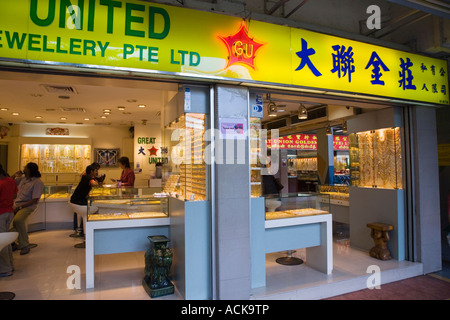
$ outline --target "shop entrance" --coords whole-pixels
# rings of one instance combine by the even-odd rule
[[[255,93],[255,104],[261,101],[263,113],[259,119],[262,129],[267,129],[269,138],[261,143],[265,143],[269,154],[276,154],[279,160],[274,176],[282,186],[278,192],[265,191],[264,178],[260,180],[256,173],[252,173],[252,181],[262,181],[261,195],[266,198],[266,223],[268,218],[268,209],[272,216],[281,210],[280,218],[290,218],[291,209],[284,206],[284,197],[294,197],[325,196],[329,197],[329,206],[317,205],[313,208],[327,211],[332,214],[334,255],[338,259],[352,250],[356,250],[367,256],[374,244],[368,224],[378,222],[392,225],[396,231],[389,233],[390,241],[388,245],[394,261],[402,261],[406,259],[405,222],[404,192],[405,188],[403,168],[404,151],[403,146],[404,133],[400,108],[372,103],[323,99],[316,97],[308,97],[287,93],[261,91]],[[275,196],[282,205],[274,209],[267,208],[268,198],[272,201]],[[308,260],[301,249],[296,251],[299,259]],[[270,130],[278,130],[277,139],[270,139]],[[279,252],[278,257],[292,254],[292,249],[285,252]],[[278,258],[271,254],[265,257]],[[333,264],[336,270],[339,262]]]
[[[95,234],[93,238],[86,234],[86,250],[86,266],[86,286],[91,289],[95,284],[94,255],[146,251],[149,247],[147,236],[156,234],[166,236],[173,251],[173,274],[178,296],[188,299],[211,299],[211,246],[210,161],[204,159],[205,153],[204,132],[210,128],[209,87],[184,85],[178,83],[86,75],[40,74],[2,71],[0,75],[0,91],[3,120],[12,123],[5,145],[1,145],[1,163],[8,163],[8,172],[12,174],[31,161],[38,164],[45,187],[37,212],[28,221],[29,231],[43,231],[65,230],[69,231],[83,224],[74,217],[74,213],[68,202],[86,167],[94,162],[100,164],[99,174],[103,176],[102,184],[92,189],[89,201],[99,208],[98,213],[87,214],[86,231]],[[128,159],[135,178],[132,187],[117,182],[123,172],[118,160],[124,157]],[[98,228],[98,222],[112,226]],[[141,271],[136,276],[143,276]]]

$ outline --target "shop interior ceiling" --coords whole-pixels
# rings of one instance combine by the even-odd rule
[[[166,82],[118,79],[114,78],[70,76],[51,74],[28,73],[24,74],[14,72],[2,71],[0,75],[0,125],[25,123],[42,124],[99,125],[116,125],[133,126],[137,124],[160,124],[163,106],[174,97],[178,90],[178,84]],[[264,114],[263,122],[270,122],[297,116],[300,105],[303,104],[309,112],[315,109],[325,107],[327,111],[327,117],[318,119],[309,119],[289,127],[295,131],[300,126],[313,129],[330,125],[339,125],[342,119],[348,118],[354,115],[356,110],[365,112],[374,109],[387,107],[373,102],[361,101],[349,101],[327,97],[315,97],[307,96],[296,93],[291,94],[279,91],[262,91]],[[277,117],[268,117],[267,107],[271,100],[277,105]],[[109,114],[105,114],[105,110],[110,110]],[[286,125],[292,124],[288,120]]]
[[[290,93],[271,92],[262,94],[263,100],[264,117],[262,119],[263,124],[266,124],[266,128],[280,128],[280,134],[289,134],[312,131],[329,126],[339,128],[345,120],[355,117],[359,114],[389,107],[388,105],[379,103],[375,100],[353,100],[336,97],[324,96],[315,96]],[[298,121],[298,116],[300,107],[305,107],[308,113],[308,119]],[[274,116],[269,116],[269,103],[275,104],[276,108],[276,112]]]
[[[136,124],[159,124],[163,106],[168,101],[178,92],[178,85],[173,83],[125,80],[119,79],[35,74],[22,75],[10,72],[0,72],[0,123],[5,124],[31,123],[38,124],[66,124],[89,125],[117,125],[132,126]],[[105,110],[110,110],[108,115]]]

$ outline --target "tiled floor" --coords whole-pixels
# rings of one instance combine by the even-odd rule
[[[15,271],[12,277],[0,278],[0,291],[13,291],[16,295],[15,300],[66,300],[70,299],[85,300],[135,300],[150,299],[141,283],[143,276],[144,264],[144,252],[139,252],[96,256],[96,289],[85,289],[85,249],[74,248],[74,245],[82,241],[78,238],[73,238],[69,236],[73,231],[67,230],[61,231],[47,231],[30,233],[30,242],[38,244],[29,254],[21,256],[18,251],[14,252]],[[67,282],[72,273],[67,273],[69,266],[79,266],[81,273],[81,289],[68,289]],[[181,299],[178,294],[167,296],[157,299]],[[76,284],[70,278],[70,284]]]
[[[307,260],[304,250],[300,249],[294,255],[303,259],[306,263],[298,266],[285,266],[274,262],[281,253],[266,254],[266,287],[254,289],[252,299],[279,299],[288,300],[292,299],[301,300],[309,299],[313,300],[322,299],[367,288],[368,284],[368,279],[372,274],[371,267],[379,268],[381,284],[416,276],[422,274],[422,265],[418,263],[392,260],[382,261],[372,258],[365,252],[350,248],[347,241],[333,242],[333,271],[331,275],[324,274],[307,266]]]
[[[67,230],[34,232],[30,234],[31,243],[39,244],[28,255],[20,256],[18,251],[14,253],[15,271],[11,277],[0,278],[0,291],[13,291],[16,295],[15,300],[67,300],[71,299],[86,300],[146,300],[150,299],[141,284],[144,267],[144,252],[127,253],[96,256],[96,276],[94,289],[85,289],[85,249],[73,248],[81,239],[68,237],[73,231]],[[334,269],[332,275],[327,275],[310,268],[305,264],[294,266],[279,265],[274,260],[284,253],[268,254],[266,259],[267,287],[253,289],[251,299],[321,299],[367,288],[367,268],[371,265],[378,265],[382,272],[382,284],[421,275],[421,265],[403,261],[380,261],[369,257],[367,253],[352,249],[344,242],[334,244]],[[67,282],[72,273],[67,273],[69,266],[79,266],[81,273],[81,289],[69,289]],[[159,300],[179,300],[183,298],[176,292],[175,294],[157,298]],[[307,261],[303,250],[299,250],[294,254]],[[75,284],[72,280],[68,284]]]

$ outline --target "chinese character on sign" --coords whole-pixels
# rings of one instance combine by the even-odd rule
[[[446,87],[447,86],[443,85],[441,87],[441,94],[442,92],[445,96],[447,91],[446,92]]]
[[[444,69],[444,68],[441,67],[439,73],[440,71],[440,75],[443,76],[445,76],[445,72],[446,73]]]
[[[385,72],[390,71],[375,51],[372,54],[370,59],[365,69],[367,69],[371,66],[373,67],[372,72],[372,76],[371,76],[373,80],[370,82],[374,85],[384,85],[385,83],[384,81],[380,80],[380,79],[383,74],[382,72],[381,74],[381,67]]]
[[[145,155],[144,150],[143,146],[142,148],[141,146],[138,152],[138,155],[141,154]]]
[[[425,83],[424,84],[422,88],[422,90],[424,90],[429,91]]]
[[[351,46],[346,50],[345,46],[336,45],[331,47],[337,52],[332,54],[333,60],[333,69],[330,71],[333,73],[338,72],[338,77],[341,78],[341,71],[343,72],[342,76],[345,77],[347,74],[349,82],[351,82],[351,75],[355,70],[353,55],[354,53],[352,52],[353,48]]]
[[[435,67],[433,64],[430,68],[432,72],[433,75],[435,75]]]
[[[416,86],[411,83],[414,78],[410,69],[413,65],[413,64],[409,58],[406,58],[406,62],[401,58],[400,57],[401,65],[400,63],[401,71],[399,71],[400,80],[398,81],[400,85],[399,86],[400,88],[401,86],[403,90],[409,89],[416,90]]]
[[[295,53],[301,60],[300,65],[294,70],[297,71],[302,70],[306,64],[308,67],[316,77],[320,76],[322,75],[313,64],[310,58],[310,56],[315,54],[315,50],[312,48],[307,48],[308,45],[306,41],[307,40],[301,39],[302,47],[301,51]]]
[[[427,69],[426,65],[423,63],[422,62],[421,67],[422,72],[426,71]]]
[[[437,93],[438,92],[437,88],[437,84],[432,84],[432,91],[433,93]]]

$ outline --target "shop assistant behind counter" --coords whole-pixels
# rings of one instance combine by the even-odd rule
[[[129,159],[128,157],[122,157],[118,160],[121,170],[122,168],[122,171],[120,179],[116,180],[114,179],[110,179],[114,182],[120,182],[121,186],[134,187],[135,177],[134,171],[130,168],[130,164]]]

